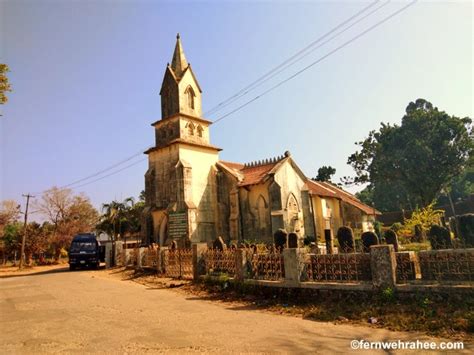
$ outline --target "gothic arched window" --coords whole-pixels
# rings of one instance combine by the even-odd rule
[[[257,200],[256,206],[258,222],[258,226],[260,230],[264,230],[266,229],[268,224],[269,224],[268,212],[267,210],[268,206],[264,198],[261,194]]]
[[[197,129],[197,133],[199,137],[202,137],[203,135],[203,129],[201,125],[198,125]]]
[[[187,125],[188,133],[190,135],[194,135],[194,131],[195,127],[193,123],[191,122],[190,121]]]
[[[195,105],[194,104],[194,99],[195,95],[194,91],[191,86],[188,86],[185,92],[187,99],[188,107],[192,109],[194,109]]]

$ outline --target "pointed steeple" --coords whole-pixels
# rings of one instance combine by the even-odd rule
[[[182,75],[184,71],[188,66],[188,63],[184,54],[184,50],[183,50],[181,42],[179,33],[178,33],[174,52],[171,64],[171,68],[178,79],[181,78]]]

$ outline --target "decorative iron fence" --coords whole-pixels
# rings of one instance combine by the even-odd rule
[[[474,248],[468,249],[450,249],[442,250],[422,251],[418,253],[419,258],[422,280],[437,281],[474,281]]]
[[[267,252],[255,252],[250,254],[248,260],[250,263],[250,277],[254,279],[261,280],[268,280],[275,281],[283,279],[285,276],[284,264],[284,260],[283,256],[281,252],[277,250],[271,250]]]
[[[235,249],[226,249],[222,251],[217,249],[207,249],[203,254],[203,256],[206,274],[219,273],[226,273],[230,276],[234,276],[236,267],[235,268],[236,253]]]
[[[396,260],[396,282],[401,283],[409,281],[414,280],[420,275],[420,269],[418,261],[415,252],[395,252]]]
[[[305,262],[304,269],[307,281],[324,282],[328,281],[332,282],[336,281],[341,282],[366,281],[372,280],[370,261],[370,254],[364,253],[342,253],[340,254],[309,254]]]
[[[156,269],[158,264],[158,256],[159,250],[157,249],[145,249],[143,253],[142,254],[142,267],[151,268]]]
[[[164,269],[166,277],[189,279],[193,277],[193,264],[192,260],[193,258],[192,249],[176,249],[172,250],[170,249],[164,251]]]

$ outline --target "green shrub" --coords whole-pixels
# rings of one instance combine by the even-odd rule
[[[394,246],[395,252],[398,252],[399,246],[397,233],[394,230],[390,229],[386,231],[385,230],[384,236],[385,242]]]
[[[373,225],[374,225],[374,232],[377,236],[379,240],[382,238],[382,229],[383,223],[378,221],[375,221]]]
[[[341,252],[345,253],[352,252],[354,251],[355,243],[353,232],[351,228],[349,227],[343,226],[338,229],[337,234],[337,238]]]
[[[361,237],[363,245],[363,250],[365,253],[370,252],[370,246],[379,244],[379,240],[377,234],[371,231],[367,231],[367,232],[362,233]]]
[[[465,214],[458,217],[459,238],[462,240],[463,244],[467,247],[474,247],[474,214]]]
[[[396,222],[392,224],[390,228],[392,230],[395,232],[396,232],[400,231],[403,227],[402,223],[398,222]]]
[[[452,248],[452,244],[449,230],[447,228],[437,225],[432,225],[429,231],[428,235],[431,246],[433,250],[440,249],[447,249]]]

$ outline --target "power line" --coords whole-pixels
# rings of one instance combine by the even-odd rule
[[[230,101],[234,102],[236,98],[240,97],[246,94],[251,91],[253,86],[269,76],[274,72],[285,65],[293,60],[305,52],[325,38],[363,13],[380,1],[381,0],[376,0],[354,14],[333,28],[287,59],[275,67],[270,70],[260,77],[228,98],[224,100],[206,112],[205,115],[207,115],[218,111],[229,104],[229,100]]]
[[[146,158],[142,158],[144,159],[141,159],[118,170],[110,173],[101,177],[88,182],[80,185],[78,186],[72,187],[72,189],[76,189],[93,183],[99,181],[108,177],[114,175],[138,164],[148,159]]]
[[[214,124],[222,120],[245,107],[272,91],[304,72],[325,59],[358,39],[366,34],[389,20],[410,7],[415,4],[419,0],[413,0],[413,1],[383,19],[342,44],[302,69],[298,71],[289,77],[280,82],[266,90],[252,99],[239,106],[233,110],[213,121]]]
[[[250,84],[229,98],[221,102],[214,108],[209,111],[220,109],[228,105],[229,100],[240,97],[247,94],[251,90],[259,86],[314,51],[349,29],[383,7],[388,4],[389,0],[362,17],[315,48],[310,48],[332,33],[357,17],[380,1],[376,0],[313,42]],[[289,77],[271,87],[255,97],[213,121],[214,124],[226,118],[279,87],[343,48],[394,17],[416,3],[418,0],[413,1],[370,27],[318,59]],[[111,176],[138,164],[146,160],[145,158],[124,167],[101,177],[77,186],[71,187],[73,185],[100,175],[116,167],[121,165],[139,155],[147,148],[144,149],[114,164],[95,173],[70,183],[61,187],[62,188],[70,187],[74,189],[83,187]],[[312,51],[302,54],[310,49]],[[275,73],[279,68],[283,69]],[[300,58],[297,57],[303,54]]]
[[[254,85],[240,94],[241,95],[234,95],[233,99],[222,105],[213,112],[214,113],[219,111],[241,98],[270,80],[290,67],[296,63],[300,61],[315,51],[342,34],[384,7],[390,3],[390,0],[388,0],[362,17],[334,35],[330,37],[325,41],[321,43],[317,46],[311,49],[294,60],[290,61],[279,70],[273,73],[267,77]]]
[[[147,148],[145,148],[134,154],[133,155],[126,158],[110,166],[90,175],[70,183],[66,185],[61,186],[61,188],[65,188],[69,187],[78,183],[89,179],[99,175],[127,162],[136,157],[144,153],[142,152]]]

